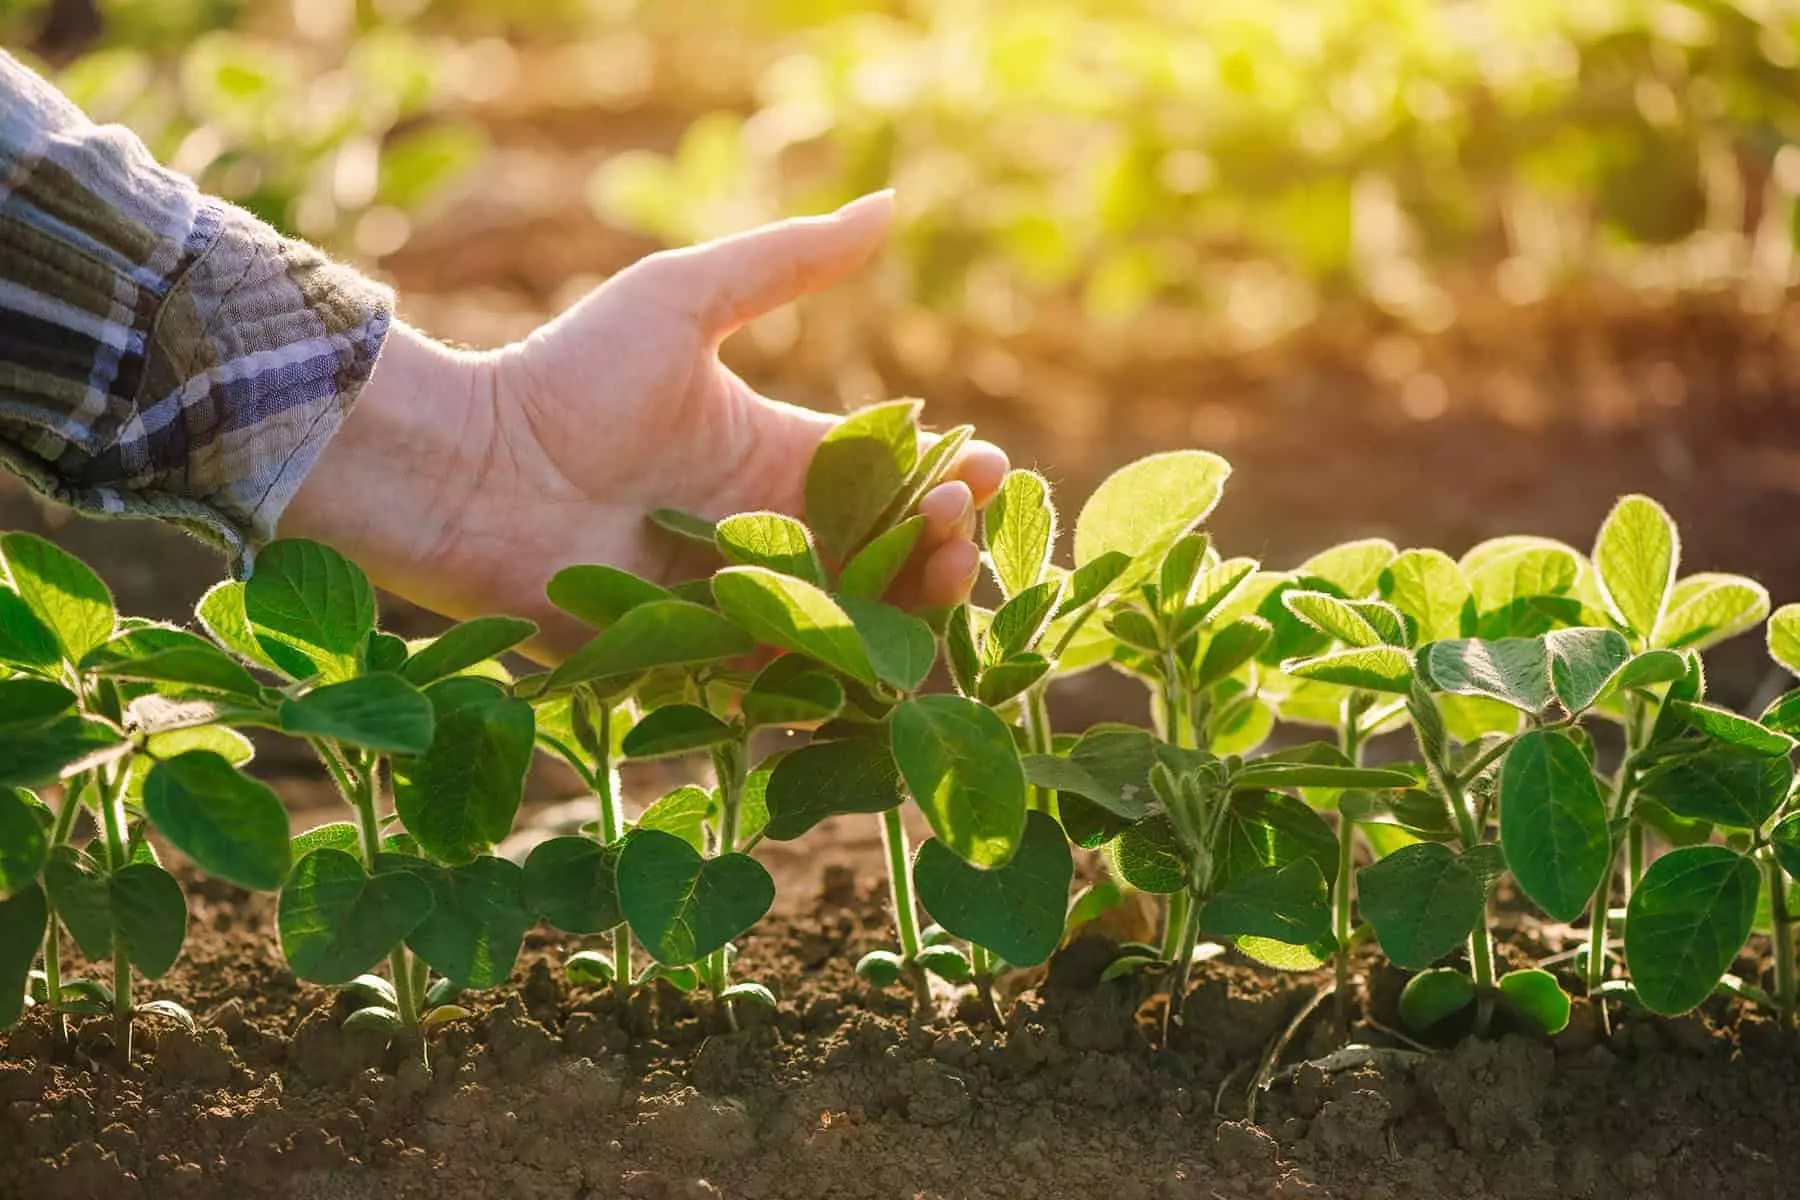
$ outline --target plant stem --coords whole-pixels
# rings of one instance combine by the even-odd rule
[[[975,987],[989,1018],[997,1029],[1003,1024],[993,991],[994,973],[994,962],[991,953],[984,947],[975,943],[970,943],[970,958]]]
[[[1041,683],[1026,691],[1022,703],[1022,725],[1028,747],[1033,753],[1048,754],[1052,751],[1053,740],[1045,696],[1046,683]],[[1034,784],[1027,784],[1027,808],[1036,811],[1049,811],[1049,791]]]
[[[612,708],[603,702],[596,701],[598,716],[596,747],[598,755],[590,781],[598,802],[597,839],[602,846],[612,844],[623,836],[623,822],[620,804],[613,783],[613,774],[610,761]],[[623,997],[632,976],[630,931],[626,924],[621,923],[612,930],[610,936],[614,966],[613,989],[615,997]]]
[[[1606,947],[1612,894],[1622,847],[1626,856],[1625,889],[1628,895],[1642,874],[1645,848],[1643,829],[1633,821],[1621,843],[1616,838],[1612,844],[1607,865],[1591,902],[1590,941],[1585,963],[1585,983],[1590,994],[1597,990],[1606,977]],[[1627,817],[1632,790],[1633,760],[1639,748],[1640,724],[1639,701],[1628,699],[1624,755],[1615,778],[1610,815],[1613,823]]]
[[[1466,786],[1427,750],[1424,737],[1418,737],[1415,724],[1415,737],[1425,754],[1427,768],[1443,789],[1445,801],[1458,828],[1460,841],[1465,852],[1481,842],[1484,830],[1467,793]],[[1485,1035],[1492,1016],[1494,977],[1492,950],[1488,924],[1489,900],[1484,897],[1480,922],[1467,943],[1473,978],[1478,992],[1477,1013],[1474,1031],[1477,1037]]]
[[[905,970],[914,993],[916,1009],[922,1016],[930,1009],[929,988],[923,970],[915,961],[921,949],[921,937],[911,876],[910,848],[900,809],[896,807],[885,812],[879,818],[883,842],[886,853],[891,902]]]
[[[69,1033],[66,1015],[62,1011],[60,945],[60,921],[52,907],[47,923],[43,951],[46,987],[46,1006],[50,1012],[54,1035],[59,1043],[67,1044]],[[65,844],[69,840],[81,807],[80,795],[83,785],[71,784],[65,788],[51,835],[51,848]]]
[[[1774,996],[1783,1025],[1791,1025],[1794,1019],[1795,1001],[1795,967],[1792,920],[1787,901],[1787,875],[1772,852],[1764,850],[1764,862],[1770,900],[1775,976]]]
[[[720,747],[713,755],[720,796],[719,855],[728,855],[735,852],[746,763],[749,755],[748,736],[746,731],[739,738]],[[708,973],[714,990],[720,994],[729,987],[729,960],[726,947],[721,947],[710,956]],[[727,1001],[722,1006],[730,1029],[736,1033],[738,1025],[733,1004]]]
[[[123,938],[115,929],[112,950],[114,1016],[116,1029],[115,1039],[122,1052],[124,1062],[129,1063],[132,1055],[132,1014],[133,1010],[131,964]],[[102,819],[109,873],[118,873],[128,862],[124,827],[125,819],[123,808],[124,773],[121,769],[116,788],[100,787]]]
[[[1184,889],[1167,895],[1165,902],[1165,919],[1160,948],[1161,957],[1166,961],[1173,963],[1177,961],[1190,910],[1194,907],[1190,890]]]
[[[1201,905],[1190,897],[1183,908],[1179,939],[1170,980],[1168,1007],[1165,1012],[1164,1044],[1167,1045],[1171,1026],[1180,1026],[1192,967],[1192,963],[1200,929]],[[1179,894],[1186,897],[1190,894],[1185,891]]]
[[[1340,803],[1337,831],[1338,839],[1338,862],[1336,882],[1333,890],[1335,953],[1334,1013],[1338,1034],[1343,1035],[1348,1031],[1351,965],[1350,935],[1354,897],[1353,866],[1356,830],[1355,823]],[[1360,765],[1364,740],[1359,722],[1362,707],[1360,694],[1353,694],[1344,704],[1340,748],[1351,764]]]

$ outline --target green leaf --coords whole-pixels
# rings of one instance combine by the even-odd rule
[[[782,656],[775,659],[759,673],[742,697],[741,708],[745,718],[752,726],[808,724],[829,719],[841,711],[845,703],[845,692],[840,682],[805,658],[798,656]]]
[[[1475,632],[1483,638],[1532,637],[1547,631],[1557,622],[1543,611],[1545,597],[1560,597],[1576,585],[1581,573],[1581,556],[1563,544],[1545,538],[1496,538],[1501,551],[1484,554],[1485,543],[1471,551],[1460,564],[1469,582],[1476,613]]]
[[[847,612],[828,595],[811,584],[758,567],[728,567],[713,576],[713,591],[723,612],[761,643],[805,655],[868,685],[877,680],[862,638]]]
[[[61,649],[55,634],[31,609],[16,592],[0,586],[0,663],[31,669],[53,667],[61,661]]]
[[[1793,674],[1800,675],[1800,603],[1785,605],[1775,611],[1770,618],[1767,627],[1766,642],[1769,653],[1776,662]]]
[[[244,612],[264,652],[291,674],[302,676],[312,672],[293,670],[295,656],[313,665],[328,683],[345,680],[357,675],[359,650],[376,625],[376,603],[368,578],[353,563],[325,545],[302,539],[282,539],[271,543],[256,556],[254,572],[244,586]]]
[[[371,634],[366,644],[363,667],[365,672],[374,673],[381,672],[398,673],[406,662],[412,648],[406,640],[395,635],[378,630]],[[425,649],[429,644],[429,638],[420,641],[419,649]]]
[[[377,872],[409,872],[429,887],[433,902],[429,913],[406,937],[407,947],[458,988],[481,990],[505,983],[516,961],[526,932],[535,924],[538,916],[526,900],[524,870],[510,861],[485,855],[459,867],[443,868],[409,856],[385,854],[377,858]]]
[[[1185,612],[1201,572],[1209,563],[1218,561],[1211,549],[1211,538],[1203,533],[1190,532],[1178,539],[1162,559],[1155,585],[1157,605],[1164,618],[1173,620]]]
[[[669,508],[658,508],[648,514],[648,521],[661,530],[685,541],[716,550],[716,526],[714,522],[680,510]]]
[[[1205,519],[1216,505],[1231,469],[1228,463],[1216,454],[1193,450],[1164,452],[1145,457],[1116,471],[1101,483],[1082,509],[1075,524],[1074,558],[1078,568],[1116,550],[1133,560],[1120,581],[1124,584],[1147,578],[1178,539]]]
[[[973,425],[960,425],[940,433],[919,456],[904,485],[875,523],[874,529],[879,531],[898,524],[904,518],[913,514],[918,504],[926,494],[945,480],[955,465],[956,459],[973,435]]]
[[[1697,752],[1656,764],[1640,781],[1640,794],[1658,801],[1677,816],[1743,829],[1759,829],[1784,802],[1794,782],[1794,768],[1787,758],[1754,754],[1722,744],[1710,744]]]
[[[1792,813],[1776,824],[1770,835],[1770,844],[1780,866],[1791,876],[1800,877],[1800,813]]]
[[[1148,654],[1160,654],[1165,648],[1163,631],[1150,616],[1138,609],[1121,607],[1109,613],[1105,620],[1106,628],[1123,643]]]
[[[699,604],[680,600],[648,601],[628,611],[551,672],[545,690],[560,689],[595,680],[630,676],[661,668],[707,663],[743,655],[754,649],[754,640],[725,617]]]
[[[721,744],[734,738],[733,729],[705,709],[691,704],[677,704],[661,707],[650,712],[626,734],[622,746],[625,756],[634,759],[650,759],[677,755]]]
[[[1679,652],[1657,649],[1635,655],[1609,680],[1596,703],[1600,703],[1629,690],[1646,689],[1683,678],[1687,672],[1687,660]]]
[[[991,664],[1035,648],[1055,610],[1062,591],[1062,581],[1051,579],[1031,586],[1013,596],[996,611],[990,623],[983,649],[985,661]]]
[[[1324,580],[1340,591],[1345,597],[1360,598],[1368,596],[1375,591],[1382,573],[1394,560],[1397,550],[1392,542],[1381,538],[1369,538],[1347,542],[1320,552],[1301,565],[1295,573]]]
[[[930,916],[952,934],[994,952],[1009,963],[1025,967],[1046,961],[1062,940],[1074,863],[1060,826],[1046,814],[1034,812],[1027,815],[1024,834],[1013,857],[1003,865],[989,869],[974,867],[934,838],[920,846],[913,870],[918,898]]]
[[[964,603],[952,610],[946,622],[944,641],[947,662],[955,687],[966,695],[972,695],[976,690],[981,668],[981,660],[975,644],[970,606]]]
[[[636,832],[626,843],[616,871],[620,904],[632,931],[656,961],[671,966],[695,962],[755,925],[771,908],[776,893],[773,880],[757,860],[736,852],[707,860],[680,838],[654,829]]]
[[[695,785],[684,785],[665,794],[649,806],[634,823],[634,829],[657,829],[681,837],[698,851],[705,851],[707,822],[717,814],[718,806],[714,792]]]
[[[155,764],[143,785],[145,811],[159,832],[206,873],[253,891],[274,891],[284,883],[292,864],[288,816],[275,791],[238,771],[230,761],[211,751],[195,750]]]
[[[1440,551],[1432,549],[1409,549],[1398,554],[1382,572],[1379,582],[1379,595],[1412,620],[1416,630],[1416,645],[1462,637],[1465,611],[1473,605],[1470,588],[1458,564]]]
[[[1509,972],[1499,980],[1499,990],[1512,1007],[1529,1019],[1544,1035],[1555,1036],[1568,1026],[1572,1010],[1571,998],[1550,972],[1534,968]]]
[[[280,671],[256,637],[245,612],[245,584],[234,580],[227,580],[213,586],[206,592],[196,606],[196,616],[212,639],[244,661],[271,671]]]
[[[651,602],[672,600],[676,597],[667,589],[623,570],[603,565],[576,565],[560,569],[549,581],[545,592],[552,604],[587,624],[602,630],[609,627],[634,608]]]
[[[1299,678],[1367,690],[1409,695],[1413,676],[1413,658],[1407,651],[1391,646],[1371,646],[1366,648],[1347,649],[1301,660],[1288,660],[1282,663],[1282,671]]]
[[[159,979],[175,964],[185,938],[187,919],[186,896],[173,876],[152,862],[133,862],[108,875],[92,859],[65,845],[53,850],[44,874],[44,883],[54,910],[86,957],[97,963],[112,957],[115,936],[121,941],[132,966],[147,979]]]
[[[1314,809],[1295,797],[1275,791],[1252,790],[1233,793],[1216,843],[1217,859],[1214,884],[1266,868],[1282,867],[1305,858],[1314,862],[1326,882],[1336,881],[1338,846],[1335,831]]]
[[[1336,953],[1335,942],[1330,938],[1307,945],[1296,945],[1253,936],[1245,936],[1235,939],[1236,950],[1255,961],[1278,970],[1293,972],[1313,972],[1331,961]]]
[[[386,754],[419,754],[434,742],[433,706],[419,690],[395,674],[372,674],[316,688],[302,696],[282,701],[277,714],[283,731],[298,736],[331,739]]]
[[[1736,575],[1701,573],[1679,580],[1672,591],[1666,611],[1656,630],[1655,644],[1671,649],[1705,650],[1749,630],[1766,618],[1770,611],[1770,598],[1766,589],[1753,580]]]
[[[1293,589],[1282,593],[1280,600],[1290,612],[1317,630],[1352,647],[1372,647],[1381,645],[1384,640],[1380,632],[1348,602],[1324,592]]]
[[[360,832],[355,824],[347,821],[336,821],[315,826],[292,838],[290,842],[290,860],[295,861],[316,849],[331,848],[355,854],[360,850]]]
[[[1437,691],[1496,699],[1530,713],[1541,712],[1554,701],[1546,642],[1541,638],[1504,638],[1500,639],[1463,639],[1434,643],[1424,651],[1425,666]]]
[[[1362,914],[1375,929],[1381,948],[1395,965],[1407,970],[1423,970],[1461,946],[1482,919],[1485,903],[1482,882],[1476,873],[1445,845],[1427,842],[1405,846],[1358,872],[1357,879]]]
[[[1058,618],[1068,615],[1101,598],[1112,588],[1132,563],[1131,557],[1120,551],[1109,551],[1080,566],[1068,576],[1066,596],[1056,614]]]
[[[565,974],[573,986],[609,986],[617,976],[616,966],[610,957],[597,951],[580,951],[569,956],[564,963]]]
[[[1156,740],[1147,732],[1129,725],[1098,725],[1084,732],[1065,757],[1033,754],[1022,760],[1030,783],[1038,786],[1078,795],[1127,820],[1137,820],[1146,814],[1151,796],[1150,775],[1156,763]]]
[[[1024,832],[1026,797],[1025,776],[1009,729],[993,711],[959,696],[933,695],[906,700],[895,709],[892,719],[892,753],[911,794],[940,841],[975,866],[996,867],[1010,860]]]
[[[1401,994],[1399,1006],[1402,1023],[1414,1032],[1423,1032],[1468,1006],[1475,999],[1475,988],[1470,977],[1459,969],[1445,967],[1425,970],[1409,979]]]
[[[726,517],[718,523],[715,536],[720,551],[727,561],[735,564],[761,567],[823,587],[826,583],[824,570],[806,527],[793,518],[773,512],[753,512]]]
[[[129,752],[132,746],[113,728],[102,722],[71,715],[34,728],[9,730],[0,739],[0,787],[38,788],[48,786],[82,771],[120,757]]]
[[[1653,1012],[1671,1016],[1686,1013],[1706,999],[1745,945],[1754,918],[1761,876],[1753,860],[1724,847],[1707,845],[1676,849],[1653,861],[1630,896],[1625,929],[1625,958],[1638,999]]]
[[[1617,631],[1595,628],[1552,630],[1544,638],[1553,689],[1558,699],[1572,715],[1583,712],[1605,694],[1616,677],[1632,658],[1629,643]]]
[[[984,705],[995,707],[1021,694],[1036,684],[1050,672],[1052,664],[1041,655],[1034,653],[1023,653],[984,669],[980,676],[975,697]]]
[[[399,676],[416,687],[423,687],[444,678],[450,677],[510,650],[527,640],[537,632],[537,627],[532,621],[502,616],[488,616],[466,621],[452,627],[423,647],[411,653],[398,670]]]
[[[845,813],[881,813],[898,806],[903,801],[899,771],[887,746],[875,738],[853,738],[840,741],[811,743],[782,757],[770,776],[765,797],[769,814],[765,835],[776,842],[797,839],[826,818]]]
[[[42,888],[34,884],[8,897],[0,899],[0,1032],[17,1023],[21,1015],[32,967],[43,944],[48,921],[48,905]]]
[[[557,929],[570,934],[597,934],[613,929],[626,919],[619,903],[616,875],[623,842],[603,845],[588,838],[567,836],[548,839],[534,848],[524,864],[524,889],[530,908]]]
[[[1115,874],[1135,889],[1149,893],[1168,894],[1185,890],[1188,886],[1189,866],[1173,827],[1166,815],[1155,814],[1130,826],[1107,845],[1108,858]]]
[[[47,859],[49,849],[48,832],[40,819],[37,806],[23,790],[5,788],[0,790],[0,901],[34,885]]]
[[[118,678],[183,685],[237,697],[259,705],[262,701],[262,686],[238,661],[200,637],[185,631],[157,629],[124,633],[89,654],[85,665],[92,673]]]
[[[1041,475],[1023,469],[1008,472],[984,516],[984,533],[990,562],[1003,593],[1011,597],[1041,581],[1049,564],[1056,533],[1056,513],[1050,499],[1050,485]]]
[[[881,601],[842,597],[840,603],[861,640],[867,660],[878,678],[903,692],[914,692],[923,683],[936,659],[937,643],[930,627],[922,620]]]
[[[1521,889],[1555,921],[1572,922],[1584,913],[1612,859],[1607,808],[1586,755],[1565,735],[1551,731],[1533,731],[1520,736],[1507,752],[1500,781],[1500,831],[1502,847]]]
[[[840,574],[837,590],[841,596],[873,600],[881,599],[900,575],[922,535],[926,522],[923,516],[914,514],[872,540],[852,557]]]
[[[1620,499],[1603,522],[1592,555],[1600,591],[1610,613],[1645,645],[1655,636],[1673,588],[1680,557],[1679,537],[1673,521],[1660,505],[1644,495],[1630,495]]]
[[[117,620],[112,596],[98,576],[77,558],[44,539],[22,531],[0,535],[0,554],[17,594],[41,624],[51,630],[67,662],[77,663],[112,637]]]
[[[0,732],[37,728],[52,722],[75,707],[77,698],[74,693],[60,685],[47,680],[21,676],[13,678],[0,678]]]
[[[336,849],[320,849],[300,858],[282,891],[278,908],[278,929],[283,954],[294,973],[304,980],[327,985],[342,985],[374,967],[430,916],[434,902],[432,888],[410,871],[378,868],[371,876],[354,856]]]
[[[532,707],[485,680],[459,676],[433,684],[424,693],[434,713],[435,730],[427,750],[417,757],[396,758],[393,763],[394,805],[407,830],[427,854],[446,863],[463,863],[509,835],[520,803],[535,741]]]
[[[1279,867],[1262,868],[1234,876],[1203,906],[1200,919],[1202,931],[1213,936],[1254,936],[1294,944],[1308,944],[1331,934],[1331,908],[1328,888],[1315,860],[1301,858]]]
[[[1220,627],[1206,643],[1197,667],[1195,684],[1198,689],[1204,689],[1224,679],[1253,659],[1269,642],[1273,633],[1272,626],[1265,619],[1249,614]]]
[[[881,990],[898,982],[905,970],[905,962],[894,951],[878,949],[867,953],[858,960],[854,969],[856,974],[871,986]]]
[[[1715,741],[1729,745],[1753,754],[1785,757],[1795,749],[1796,740],[1787,734],[1767,728],[1760,723],[1723,708],[1699,702],[1672,700],[1668,702],[1671,710],[1693,727]]]
[[[923,404],[915,400],[899,400],[862,409],[848,416],[826,434],[811,459],[805,482],[805,509],[808,522],[826,553],[842,562],[877,528],[877,523],[901,493],[920,457],[917,418]]]

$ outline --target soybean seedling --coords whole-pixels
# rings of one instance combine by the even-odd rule
[[[519,870],[487,853],[512,830],[532,743],[530,707],[508,696],[491,659],[528,639],[536,628],[528,621],[491,616],[466,622],[415,646],[377,629],[374,591],[360,569],[328,547],[304,540],[282,540],[265,547],[248,582],[221,584],[202,598],[198,616],[217,642],[248,664],[284,680],[264,721],[311,746],[349,807],[352,819],[307,831],[288,848],[295,861],[281,884],[278,925],[283,954],[299,978],[346,989],[365,1004],[348,1018],[353,1027],[415,1038],[427,1026],[462,1012],[442,1003],[455,988],[491,986],[503,980],[535,915],[528,909]],[[436,966],[450,983],[432,987],[429,967]],[[385,958],[390,974],[384,982],[369,974]],[[394,811],[383,812],[389,783]]]

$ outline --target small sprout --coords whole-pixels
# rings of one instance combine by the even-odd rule
[[[197,1024],[194,1017],[185,1007],[174,1001],[159,999],[145,1002],[134,1006],[134,1014],[160,1017],[173,1021],[192,1032],[197,1030]]]
[[[721,1001],[728,1004],[742,1001],[749,1002],[773,1011],[777,1006],[777,1001],[773,992],[763,984],[746,981],[729,986],[721,992],[719,997]]]
[[[869,952],[859,959],[855,967],[855,973],[876,989],[884,989],[898,982],[905,970],[905,964],[900,956],[889,950],[875,950]]]
[[[565,973],[570,983],[576,986],[603,986],[611,984],[618,974],[613,960],[605,954],[595,951],[580,951],[570,956],[564,964]]]
[[[400,1016],[394,1009],[377,1005],[370,1005],[357,1010],[344,1020],[342,1027],[348,1033],[377,1033],[390,1040],[405,1028]]]
[[[1124,954],[1113,959],[1103,971],[1100,977],[1102,982],[1109,982],[1144,972],[1166,971],[1172,964],[1155,954],[1140,954]]]

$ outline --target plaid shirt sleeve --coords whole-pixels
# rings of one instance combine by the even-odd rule
[[[240,209],[200,195],[190,181],[158,166],[140,141],[122,128],[96,126],[40,77],[0,50],[0,460],[40,492],[90,514],[157,517],[183,526],[224,550],[241,576],[369,377],[390,323],[393,299],[387,290],[301,243],[288,240]]]

